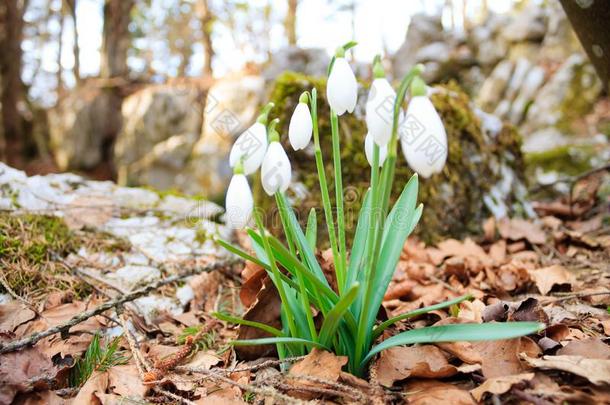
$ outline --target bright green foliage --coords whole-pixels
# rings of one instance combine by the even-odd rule
[[[120,336],[114,338],[106,347],[102,348],[99,334],[95,334],[83,357],[79,358],[72,369],[70,370],[69,381],[71,387],[82,387],[95,371],[103,372],[114,366],[126,364],[129,358],[119,351]]]
[[[342,182],[340,140],[338,118],[331,110],[332,156],[334,173],[335,199],[331,201],[323,157],[317,118],[317,89],[313,88],[309,97],[313,126],[314,150],[324,213],[324,221],[331,247],[337,288],[333,288],[323,272],[315,254],[317,220],[315,212],[311,212],[304,232],[287,197],[279,192],[275,196],[287,246],[265,230],[260,213],[254,210],[257,229],[247,229],[256,258],[225,241],[219,241],[228,250],[263,267],[276,287],[282,302],[281,310],[282,330],[223,314],[215,314],[219,319],[261,329],[271,336],[267,338],[233,341],[234,345],[276,344],[280,357],[303,355],[316,347],[349,357],[348,370],[361,377],[366,371],[368,362],[379,352],[393,346],[418,343],[510,338],[536,332],[544,325],[534,322],[467,324],[456,324],[405,331],[376,344],[382,332],[396,322],[434,310],[454,306],[471,297],[465,296],[398,316],[378,325],[377,318],[386,291],[391,281],[406,240],[417,224],[423,212],[423,206],[417,203],[419,183],[417,174],[411,177],[393,204],[391,198],[397,154],[399,112],[412,81],[420,75],[422,67],[416,66],[402,80],[395,103],[392,136],[388,145],[388,155],[380,171],[379,166],[379,146],[374,147],[371,171],[371,185],[363,199],[351,248],[346,246]],[[316,312],[321,322],[314,322]]]

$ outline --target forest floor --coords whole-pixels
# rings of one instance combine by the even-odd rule
[[[540,220],[503,219],[484,222],[481,234],[464,240],[448,239],[429,246],[415,239],[408,239],[384,304],[387,314],[395,315],[470,292],[475,298],[447,311],[436,311],[400,324],[394,331],[446,323],[518,320],[536,320],[548,325],[540,334],[511,340],[430,344],[385,350],[371,365],[368,379],[359,379],[341,370],[347,359],[317,349],[303,357],[278,361],[269,347],[254,347],[236,352],[228,342],[249,332],[211,317],[211,312],[249,313],[252,320],[275,323],[280,301],[265,285],[264,272],[251,263],[238,262],[215,248],[209,233],[227,233],[225,228],[209,219],[219,214],[212,203],[194,221],[187,215],[195,209],[185,198],[142,190],[134,192],[105,183],[84,181],[75,176],[26,178],[4,166],[0,179],[13,187],[1,186],[0,243],[0,403],[39,404],[116,404],[173,403],[194,404],[289,403],[396,403],[433,404],[508,403],[610,403],[610,204],[606,171],[580,178],[572,184],[571,196],[534,204]],[[318,252],[321,264],[329,266],[327,252]],[[31,182],[37,183],[36,193],[26,195]],[[91,190],[103,192],[105,205]],[[51,189],[38,184],[45,178]]]

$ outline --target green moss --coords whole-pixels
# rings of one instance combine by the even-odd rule
[[[3,269],[3,274],[10,288],[19,295],[33,301],[41,299],[49,293],[55,291],[69,291],[79,298],[89,295],[92,291],[90,286],[75,275],[59,260],[85,246],[87,249],[110,251],[127,250],[131,247],[127,242],[104,233],[86,230],[75,232],[69,229],[61,217],[28,214],[22,215],[11,215],[7,213],[0,213],[0,265]],[[0,286],[0,292],[5,290]]]
[[[547,172],[557,172],[569,175],[577,175],[591,169],[591,159],[596,153],[595,147],[591,145],[565,145],[547,151],[536,153],[530,153],[525,156],[525,160],[528,168],[528,172],[532,173],[536,168],[540,168]]]
[[[592,66],[587,61],[573,66],[573,74],[565,95],[559,107],[560,118],[556,125],[557,128],[567,133],[573,132],[572,124],[581,119],[592,110],[601,88],[595,72]]]
[[[441,115],[447,131],[449,152],[447,164],[443,172],[421,180],[419,200],[425,204],[424,214],[416,231],[424,240],[433,241],[447,235],[459,236],[480,230],[481,221],[489,215],[484,206],[483,197],[495,181],[499,180],[499,164],[507,164],[521,176],[523,165],[520,153],[520,137],[514,129],[506,126],[494,141],[482,132],[479,120],[471,108],[468,96],[454,82],[440,87],[431,99]],[[334,185],[332,173],[331,140],[328,106],[325,100],[325,80],[287,72],[278,77],[268,99],[276,104],[270,116],[279,118],[283,143],[293,166],[294,180],[301,182],[310,193],[291,193],[301,222],[305,224],[310,207],[316,207],[320,222],[323,218],[319,192],[319,186],[312,147],[304,151],[294,152],[290,147],[286,136],[290,117],[302,91],[316,87],[318,91],[318,111],[321,145],[332,199],[334,204]],[[366,128],[361,112],[340,116],[341,150],[346,213],[346,229],[348,236],[353,234],[364,190],[369,186],[370,168],[366,160],[363,147]],[[260,183],[257,179],[254,186],[256,202],[264,208],[268,216],[267,224],[279,234],[280,227],[273,201],[261,191]],[[392,196],[397,196],[413,173],[402,157],[399,150]],[[326,240],[326,226],[319,224],[319,240]],[[365,98],[365,91],[359,95]]]

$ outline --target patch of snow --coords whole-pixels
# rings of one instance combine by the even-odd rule
[[[180,315],[184,310],[173,300],[167,297],[156,295],[149,295],[134,300],[135,305],[140,309],[148,322],[151,323],[154,317],[161,312],[166,311],[174,315]]]
[[[129,288],[130,289],[138,285],[151,282],[161,277],[161,273],[157,268],[148,266],[140,266],[128,265],[118,269],[116,272],[107,275],[107,277],[117,280],[120,284]]]
[[[479,108],[474,108],[474,112],[476,116],[480,119],[481,123],[481,128],[484,132],[490,136],[495,138],[499,134],[503,127],[503,124],[501,119],[493,114],[487,113]]]
[[[113,194],[115,200],[121,207],[138,208],[149,208],[153,207],[158,203],[160,198],[155,192],[141,188],[120,187],[116,187]]]
[[[184,285],[176,290],[176,297],[180,302],[183,307],[187,305],[195,297],[194,292],[191,286],[187,284]]]

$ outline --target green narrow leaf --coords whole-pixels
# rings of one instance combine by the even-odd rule
[[[259,322],[246,320],[242,318],[232,316],[228,314],[219,312],[215,312],[211,314],[218,319],[223,321],[257,328],[277,337],[284,337],[285,335],[283,332],[273,327]]]
[[[385,225],[383,241],[377,262],[372,283],[369,287],[372,294],[367,302],[362,305],[371,305],[372,310],[367,312],[367,319],[363,319],[369,330],[373,328],[376,315],[392,277],[395,271],[397,263],[409,233],[412,229],[412,223],[415,213],[414,209],[417,197],[418,189],[418,178],[415,174],[407,183],[391,211]]]
[[[270,266],[253,256],[249,254],[242,249],[233,245],[225,240],[218,238],[214,240],[220,245],[230,252],[235,254],[240,257],[244,259],[252,262],[266,269],[270,269]]]
[[[274,337],[272,338],[249,339],[247,340],[237,340],[230,342],[231,345],[238,346],[260,345],[273,344],[300,344],[308,346],[316,347],[324,349],[330,351],[329,348],[317,342],[305,339],[300,338],[288,337]]]
[[[421,308],[399,315],[387,320],[375,328],[373,332],[373,340],[377,339],[386,328],[400,321],[422,315],[427,313],[433,311],[446,308],[460,303],[466,300],[470,300],[474,297],[470,294],[466,294],[457,298],[436,304],[429,306]]]
[[[449,342],[464,341],[477,341],[507,339],[528,335],[544,329],[545,325],[537,322],[507,322],[505,323],[461,324],[456,324],[428,327],[406,331],[387,339],[371,349],[360,365],[362,367],[375,355],[382,351],[396,346],[419,343]]]
[[[360,211],[354,236],[346,278],[346,285],[349,286],[357,279],[358,272],[362,269],[365,260],[364,256],[366,244],[367,233],[369,228],[370,218],[369,212],[371,203],[371,193],[369,188],[365,194]]]
[[[311,208],[308,218],[306,230],[306,238],[312,251],[315,251],[316,247],[317,239],[317,219],[316,212],[315,208]]]
[[[339,301],[326,316],[319,333],[319,342],[324,345],[329,346],[332,344],[335,332],[340,325],[343,317],[348,310],[351,304],[357,296],[360,288],[360,284],[356,283],[344,293]],[[356,333],[355,329],[352,333]]]

